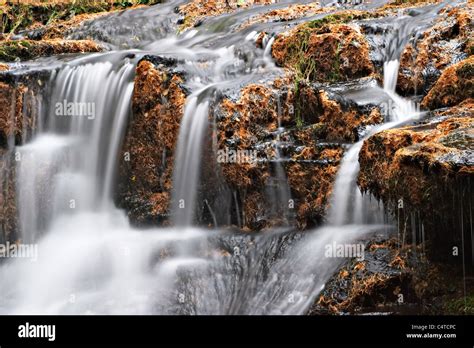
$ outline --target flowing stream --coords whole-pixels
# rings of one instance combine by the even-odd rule
[[[22,158],[17,165],[17,189],[22,243],[38,243],[38,258],[35,263],[25,258],[3,263],[0,269],[0,313],[33,314],[303,314],[340,264],[340,259],[324,257],[325,246],[332,243],[350,243],[380,228],[381,221],[373,216],[370,206],[357,188],[358,156],[362,141],[351,146],[344,156],[336,181],[327,225],[305,234],[281,230],[255,235],[235,234],[222,230],[205,230],[194,226],[204,139],[209,126],[208,114],[217,92],[279,73],[269,54],[273,40],[268,40],[264,49],[255,49],[254,34],[265,29],[277,32],[285,27],[280,23],[259,24],[240,32],[235,30],[235,23],[258,13],[287,5],[288,0],[268,6],[257,6],[207,20],[199,27],[179,35],[172,24],[176,18],[174,8],[184,1],[172,1],[165,4],[98,19],[71,34],[72,39],[90,35],[108,44],[113,50],[107,53],[89,55],[59,63],[49,79],[49,103],[42,108],[39,127],[29,142],[15,148]],[[131,226],[124,212],[114,206],[113,197],[116,169],[120,148],[130,115],[135,64],[146,53],[176,57],[184,62],[192,92],[187,99],[176,151],[173,180],[173,228],[138,229]],[[384,66],[384,90],[394,106],[386,123],[367,131],[367,135],[408,121],[418,116],[413,104],[395,94],[398,59],[390,55]],[[287,181],[279,153],[279,141],[276,145],[275,177],[277,181]],[[284,185],[272,193],[279,204],[286,204],[292,194]],[[67,103],[84,106],[82,117],[68,117]],[[170,250],[177,250],[172,256],[162,259],[159,255]],[[131,29],[137,40],[130,40]]]

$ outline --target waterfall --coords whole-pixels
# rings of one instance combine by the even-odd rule
[[[50,84],[54,86],[51,96],[46,124],[42,130],[35,134],[31,142],[17,149],[20,155],[18,163],[18,182],[19,220],[22,240],[32,242],[37,240],[37,234],[46,229],[59,217],[80,211],[92,211],[111,204],[111,191],[118,152],[130,109],[131,94],[133,89],[133,64],[127,62],[117,69],[109,62],[99,62],[76,66],[67,66],[52,77]]]
[[[364,198],[357,185],[357,176],[359,172],[359,153],[365,139],[377,132],[394,127],[415,119],[420,115],[420,111],[413,101],[400,97],[396,92],[399,67],[400,66],[399,57],[401,53],[401,47],[394,44],[403,42],[403,48],[412,32],[419,24],[432,19],[430,15],[434,10],[432,9],[423,15],[416,21],[402,21],[396,29],[394,34],[387,45],[386,60],[383,66],[383,90],[389,98],[384,106],[387,115],[384,124],[374,127],[368,131],[364,138],[351,146],[342,159],[340,168],[335,181],[329,214],[329,224],[337,226],[351,223],[358,224],[366,222],[371,218],[364,213]],[[365,207],[369,204],[366,199]],[[435,8],[437,11],[440,7]]]
[[[366,212],[367,203],[357,186],[359,152],[365,138],[351,146],[344,155],[334,185],[327,225],[303,234],[276,229],[260,234],[234,234],[221,230],[207,230],[196,227],[196,212],[199,205],[199,192],[210,110],[220,93],[266,78],[278,69],[271,58],[273,38],[266,39],[263,50],[256,50],[254,40],[242,40],[242,35],[223,25],[233,20],[254,16],[265,9],[242,11],[205,23],[182,35],[175,35],[171,23],[175,7],[184,1],[176,0],[161,7],[157,6],[149,10],[142,9],[92,21],[71,34],[74,39],[92,35],[104,36],[112,48],[135,45],[148,51],[136,51],[137,59],[130,60],[124,52],[112,52],[64,60],[48,82],[50,104],[41,116],[38,129],[29,142],[15,148],[20,158],[17,164],[17,190],[20,231],[22,243],[37,243],[40,256],[37,261],[17,260],[0,265],[0,278],[9,280],[0,283],[0,313],[33,314],[303,314],[343,260],[325,256],[326,247],[334,243],[354,243],[363,235],[380,230],[379,222]],[[175,150],[172,197],[172,227],[140,229],[131,226],[126,214],[114,206],[113,198],[115,175],[122,141],[131,113],[134,71],[138,58],[151,52],[158,55],[178,55],[184,68],[190,93],[187,98]],[[418,115],[414,105],[396,94],[399,55],[388,54],[384,66],[384,91],[393,105],[385,124],[371,129],[366,136],[408,121]],[[273,164],[275,184],[268,194],[274,201],[269,210],[288,225],[291,215],[286,209],[291,196],[283,164],[281,112],[279,105],[277,137],[274,143],[276,160]],[[234,190],[236,215],[241,226],[239,203]],[[277,23],[259,25],[259,30],[276,29]],[[135,32],[144,41],[130,39],[130,27]],[[149,30],[165,18],[157,33]],[[273,4],[272,9],[283,4]]]
[[[209,104],[208,100],[198,103],[198,96],[190,96],[186,106],[181,124],[177,147],[177,156],[174,169],[173,186],[173,210],[174,214],[173,219],[175,225],[180,226],[191,226],[193,222],[200,175],[201,157],[204,136],[207,129],[208,122]]]

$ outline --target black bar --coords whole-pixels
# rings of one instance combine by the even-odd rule
[[[313,345],[320,343],[347,344],[382,344],[437,345],[461,345],[473,348],[474,340],[474,316],[265,316],[196,316],[192,317],[174,316],[0,316],[0,344],[2,348],[14,345],[27,345],[38,343],[50,345],[79,344],[114,344],[127,344],[135,346],[146,344],[222,344],[226,343],[243,344],[282,344],[291,345],[308,343]],[[19,326],[27,323],[37,325],[55,325],[55,341],[50,341],[46,338],[18,338]],[[455,334],[456,338],[408,338],[406,334]]]

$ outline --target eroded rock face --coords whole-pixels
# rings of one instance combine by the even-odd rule
[[[287,180],[290,198],[293,202],[290,214],[295,217],[297,225],[303,229],[320,223],[324,218],[336,173],[343,151],[339,141],[357,141],[359,127],[380,122],[382,117],[376,107],[363,111],[353,103],[319,86],[301,83],[297,86],[289,81],[288,77],[270,82],[266,85],[252,84],[243,88],[238,99],[234,101],[226,98],[217,107],[217,138],[219,150],[256,151],[258,159],[255,163],[221,163],[222,176],[232,191],[236,191],[242,202],[241,212],[245,227],[255,230],[281,223],[282,214],[275,216],[268,215],[268,207],[275,203],[266,193],[275,179],[275,165],[274,161],[278,161],[277,143],[283,148],[278,151]]]
[[[416,44],[411,43],[407,45],[402,54],[400,64],[400,68],[398,76],[397,90],[404,95],[415,94],[426,94],[437,80],[445,69],[450,66],[465,58],[473,53],[473,31],[472,18],[474,15],[474,6],[472,3],[458,8],[445,10],[447,13],[442,14],[433,26],[423,33],[422,37],[416,41]]]
[[[426,108],[433,109],[455,105],[466,99],[474,96],[474,57],[470,57],[446,69],[436,83],[423,100],[421,105]]]
[[[28,60],[40,57],[68,53],[74,53],[99,52],[104,49],[98,44],[89,40],[44,40],[40,41],[30,40],[6,40],[4,41],[0,41],[0,60],[7,61],[13,61],[19,59],[24,60]]]
[[[299,78],[315,81],[330,81],[334,82],[363,77],[370,75],[375,70],[369,57],[369,45],[356,24],[329,24],[321,25],[319,21],[306,23],[289,32],[277,36],[272,48],[272,54],[277,64],[294,70]]]
[[[452,247],[458,245],[463,230],[468,230],[469,201],[473,195],[471,181],[474,175],[474,160],[473,156],[474,144],[474,115],[472,99],[468,99],[458,106],[434,112],[433,118],[418,125],[384,131],[374,135],[365,141],[360,153],[360,167],[359,184],[362,190],[368,191],[385,202],[394,212],[406,214],[405,227],[408,223],[421,224],[423,228],[424,238],[432,243],[431,257],[445,259],[450,256]],[[402,210],[398,209],[401,203]]]
[[[301,229],[320,223],[324,218],[337,169],[343,152],[340,141],[358,141],[359,128],[382,121],[379,110],[375,107],[361,109],[354,103],[323,87],[301,82],[296,85],[292,79],[292,73],[282,77],[263,83],[251,83],[241,88],[237,94],[221,95],[215,100],[209,116],[211,126],[203,148],[203,154],[200,195],[198,201],[199,223],[213,224],[216,218],[219,225],[236,225],[242,228],[255,231],[284,223],[293,218]],[[186,98],[185,76],[176,70],[176,61],[147,57],[138,64],[133,103],[134,114],[125,141],[123,153],[130,156],[130,161],[123,161],[120,172],[121,181],[119,199],[120,205],[127,209],[132,220],[138,223],[161,223],[168,220],[172,186],[173,155],[176,150],[176,143]],[[288,181],[288,197],[286,197],[287,215],[268,212],[275,202],[274,190],[283,184],[277,174],[279,167]],[[233,152],[245,154],[250,158],[241,158],[236,161],[219,161],[219,154]]]
[[[181,118],[183,114],[186,92],[182,85],[183,77],[180,73],[173,70],[176,66],[176,61],[152,57],[146,57],[137,65],[135,84],[133,96],[133,117],[129,125],[123,148],[123,157],[120,165],[119,204],[127,210],[132,220],[137,223],[159,223],[166,220],[169,207],[173,161],[173,154],[177,140]]]

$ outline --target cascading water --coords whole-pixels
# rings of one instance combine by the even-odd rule
[[[180,131],[177,148],[178,150],[174,173],[174,190],[173,195],[174,209],[174,224],[181,226],[191,226],[193,222],[199,178],[201,159],[201,152],[204,135],[207,124],[209,101],[207,100],[198,104],[198,98],[195,96],[191,96],[186,106]]]
[[[342,160],[337,176],[333,191],[332,204],[329,214],[329,224],[337,226],[353,223],[358,224],[365,223],[369,219],[375,218],[380,223],[382,218],[375,216],[368,216],[367,212],[371,205],[370,200],[364,198],[358,187],[356,182],[359,171],[359,153],[362,147],[364,139],[377,132],[392,128],[416,119],[420,116],[420,112],[413,101],[400,97],[396,92],[401,53],[409,39],[413,35],[412,31],[418,31],[432,21],[433,14],[441,9],[445,4],[440,4],[426,10],[413,20],[412,18],[401,18],[395,22],[393,31],[386,44],[385,60],[383,66],[383,92],[389,97],[382,105],[386,114],[385,123],[368,130],[364,138],[351,146]]]
[[[40,256],[37,262],[20,260],[2,265],[0,275],[9,281],[0,283],[0,313],[93,313],[238,314],[300,314],[305,312],[315,297],[340,264],[342,260],[323,256],[325,246],[332,243],[351,243],[364,234],[378,230],[379,225],[362,225],[367,219],[356,183],[358,154],[363,142],[355,143],[345,154],[336,180],[328,225],[306,234],[277,232],[255,236],[231,235],[222,231],[204,231],[193,227],[196,211],[203,142],[207,132],[209,111],[215,91],[244,83],[273,72],[277,69],[269,57],[273,39],[269,40],[265,50],[256,54],[254,41],[242,39],[242,35],[252,38],[252,28],[242,34],[223,30],[217,19],[183,35],[173,35],[173,28],[162,26],[151,35],[145,35],[148,26],[173,14],[173,8],[182,1],[174,1],[149,11],[140,9],[137,16],[119,17],[126,22],[123,26],[106,26],[107,21],[117,25],[117,16],[92,23],[71,35],[78,38],[100,32],[114,49],[124,44],[166,55],[177,55],[183,58],[194,89],[187,99],[176,151],[173,184],[173,228],[139,230],[131,227],[124,213],[114,207],[112,194],[117,157],[130,112],[134,64],[127,53],[114,52],[76,59],[61,65],[51,79],[50,107],[42,114],[41,125],[31,141],[17,149],[22,156],[18,164],[18,186],[20,229],[24,242],[37,242]],[[384,88],[395,104],[394,121],[403,121],[413,116],[409,104],[395,94],[398,63],[390,58],[385,66]],[[244,18],[264,10],[259,8],[224,16],[223,21]],[[125,37],[131,24],[143,42]],[[287,180],[281,163],[277,163],[275,176],[280,180]],[[291,194],[285,188],[276,195],[277,200],[288,201]],[[68,113],[69,108],[84,107],[86,114]],[[147,21],[142,33],[136,24],[144,17]],[[276,29],[279,24],[268,23],[258,29]],[[213,68],[203,71],[203,56]],[[171,251],[172,256],[162,260],[161,251]],[[392,127],[394,123],[387,123],[370,132]],[[232,255],[226,258],[219,253],[227,249]],[[276,147],[278,161],[280,157],[279,138]]]

